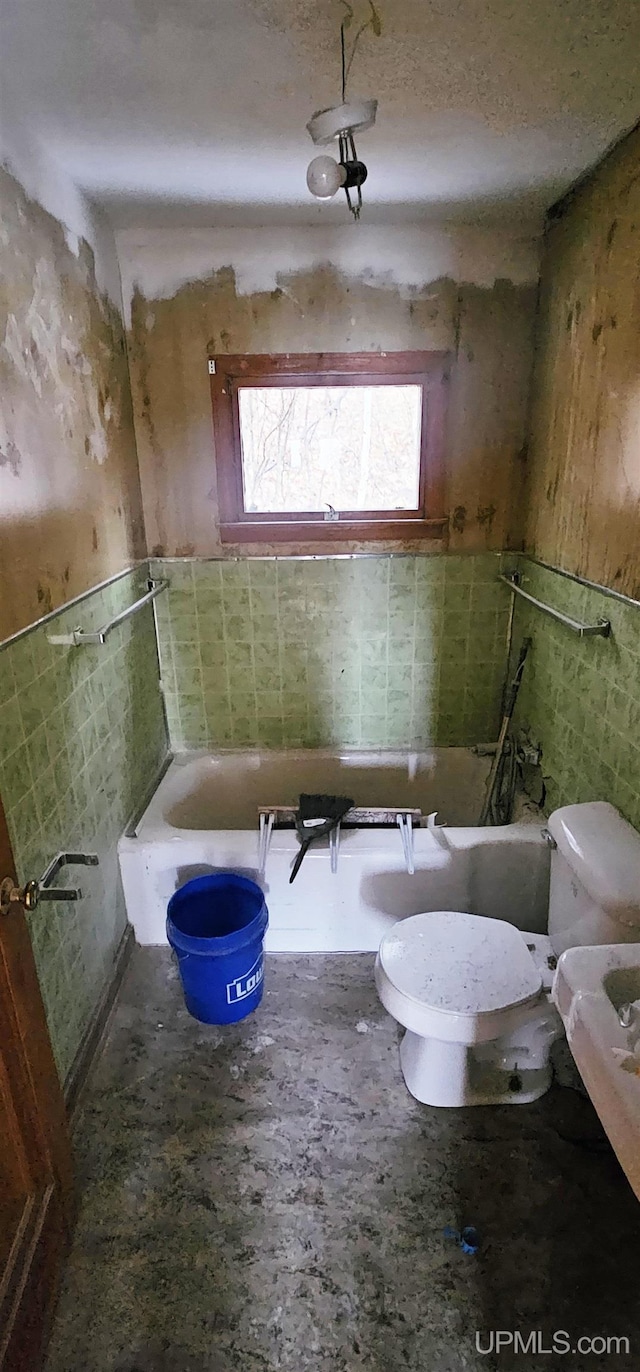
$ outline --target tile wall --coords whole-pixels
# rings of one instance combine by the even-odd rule
[[[0,789],[21,881],[39,875],[52,856],[64,848],[98,852],[100,867],[64,870],[65,883],[82,887],[86,897],[77,904],[42,903],[30,918],[31,935],[57,1064],[64,1082],[107,980],[126,924],[117,866],[116,840],[140,803],[166,752],[167,741],[159,687],[153,612],[149,606],[116,630],[103,646],[72,648],[50,646],[47,635],[64,633],[80,624],[85,628],[98,628],[146,590],[146,567],[121,578],[13,643],[0,647]]]
[[[606,799],[616,805],[631,823],[640,830],[640,606],[632,601],[622,601],[580,584],[524,558],[520,564],[524,588],[539,599],[586,623],[607,617],[613,626],[611,638],[581,638],[519,599],[514,626],[514,650],[518,651],[522,638],[529,633],[534,641],[525,669],[517,712],[518,722],[542,748],[542,766],[547,788],[546,808],[593,799]]]
[[[152,572],[169,577],[172,588],[156,601],[162,677],[172,748],[214,746],[365,747],[467,745],[496,739],[504,676],[509,594],[496,578],[502,565],[514,566],[513,556],[483,555],[156,562]],[[167,748],[151,607],[120,627],[102,647],[52,647],[47,636],[77,626],[98,627],[146,589],[146,568],[129,574],[0,651],[0,787],[21,880],[38,874],[59,848],[72,847],[100,853],[100,867],[76,873],[87,896],[77,905],[42,904],[30,919],[33,944],[59,1071],[65,1079],[111,970],[126,923],[117,870],[116,842],[159,768]],[[548,807],[593,798],[608,798],[640,828],[640,609],[523,559],[519,562],[530,593],[581,620],[612,619],[611,639],[581,639],[519,600],[515,620],[514,652],[526,633],[534,639],[518,703],[517,722],[542,748]]]
[[[464,745],[496,739],[504,674],[509,593],[496,579],[502,562],[499,553],[471,556],[376,556],[357,558],[153,562],[153,573],[170,578],[172,590],[158,601],[161,668],[172,747],[176,749],[211,746],[318,747],[334,745],[357,747]]]
[[[461,746],[495,739],[499,724],[509,598],[497,579],[501,558],[488,556],[158,562],[153,571],[169,576],[172,589],[157,601],[162,674],[171,743],[175,749],[208,746]],[[37,874],[60,847],[98,851],[101,867],[77,871],[87,898],[77,905],[42,904],[30,919],[34,949],[59,1071],[65,1079],[109,974],[126,922],[117,873],[116,841],[142,798],[167,751],[151,608],[125,624],[101,647],[53,648],[46,637],[76,626],[96,627],[130,603],[145,587],[146,569],[128,575],[0,651],[0,786],[21,879]],[[534,639],[518,704],[517,721],[542,748],[548,807],[604,796],[640,828],[640,606],[610,598],[523,558],[520,564],[528,591],[580,620],[612,619],[611,639],[581,639],[520,601],[516,609],[514,650],[527,632]]]

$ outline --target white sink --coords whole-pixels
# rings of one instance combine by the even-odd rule
[[[629,1028],[622,1027],[618,1013],[622,1006],[640,1000],[640,943],[570,948],[560,956],[551,993],[564,1023],[569,1046],[598,1115],[636,1196],[640,1199],[640,1010],[633,1019]]]

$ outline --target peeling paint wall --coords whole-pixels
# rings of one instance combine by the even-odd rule
[[[544,561],[640,599],[640,289],[638,271],[640,248],[640,131],[636,131],[620,144],[568,201],[560,218],[549,227],[543,278],[528,511],[528,548]]]
[[[118,311],[96,287],[92,251],[83,243],[75,255],[59,222],[27,198],[19,184],[5,172],[0,173],[0,533],[2,541],[0,641],[145,555],[143,525],[124,335]]]
[[[62,226],[67,244],[74,255],[78,255],[83,244],[89,243],[93,256],[96,279],[100,291],[106,294],[120,312],[122,307],[120,278],[114,234],[111,227],[95,202],[90,200],[57,159],[47,152],[33,126],[34,92],[24,80],[24,59],[11,62],[8,51],[6,9],[3,5],[2,13],[5,20],[0,47],[0,165],[16,179],[28,197],[48,212]],[[35,26],[31,15],[30,34],[32,52]]]
[[[451,517],[450,548],[471,551],[522,546],[526,423],[536,298],[536,257],[532,245],[468,237],[462,240],[422,230],[374,232],[360,240],[348,225],[349,239],[337,235],[324,243],[325,260],[310,231],[283,231],[279,254],[272,230],[242,231],[235,252],[227,234],[209,233],[208,270],[206,235],[118,235],[125,299],[132,295],[129,349],[139,462],[149,551],[158,556],[219,555],[217,496],[207,359],[208,350],[223,353],[445,349],[453,354],[448,443],[448,505]],[[333,553],[367,545],[332,544]],[[288,546],[288,552],[314,549],[309,543]]]

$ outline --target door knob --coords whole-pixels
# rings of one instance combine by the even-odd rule
[[[39,880],[28,880],[23,887],[17,886],[11,877],[5,877],[0,884],[0,916],[8,914],[12,904],[19,903],[28,912],[33,912],[41,901],[76,901],[82,898],[82,891],[78,888],[54,888],[50,884],[62,867],[78,865],[89,866],[97,866],[99,862],[98,855],[73,852],[61,852],[51,861]]]
[[[0,884],[0,915],[5,915],[9,913],[11,905],[15,903],[20,903],[27,912],[34,911],[38,903],[40,893],[39,884],[36,880],[27,881],[23,887],[17,887],[11,877],[5,877]]]

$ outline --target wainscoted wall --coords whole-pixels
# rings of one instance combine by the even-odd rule
[[[0,647],[0,787],[20,879],[37,878],[55,852],[65,848],[98,852],[100,867],[67,869],[63,878],[82,887],[85,897],[77,904],[42,903],[30,918],[31,936],[58,1068],[64,1081],[110,974],[126,922],[117,869],[116,842],[132,813],[138,807],[166,752],[167,742],[160,692],[152,608],[146,608],[112,634],[104,646],[72,648],[49,645],[47,634],[67,632],[78,625],[95,629],[133,601],[146,587],[146,568],[123,577],[10,644]]]
[[[640,296],[637,283],[640,248],[640,130],[636,129],[598,166],[592,175],[560,206],[548,230],[543,268],[530,465],[527,549],[544,561],[640,599]]]
[[[521,548],[524,535],[523,489],[526,470],[526,431],[537,293],[538,243],[494,230],[447,230],[412,226],[376,227],[362,224],[356,239],[351,227],[331,228],[124,232],[117,235],[125,298],[132,310],[129,349],[136,432],[149,552],[158,556],[214,556],[235,551],[220,545],[207,353],[247,353],[444,349],[452,355],[447,451],[447,501],[451,551]],[[367,544],[343,542],[334,551],[363,551]],[[287,545],[286,551],[319,551],[317,544]],[[278,550],[244,546],[242,553]]]
[[[542,768],[547,788],[546,808],[602,798],[616,805],[631,823],[640,829],[640,605],[610,597],[524,558],[520,562],[523,587],[538,598],[577,619],[590,623],[607,617],[613,626],[611,638],[581,638],[519,599],[514,622],[514,649],[518,650],[523,637],[530,634],[534,642],[526,664],[517,710],[517,720],[542,747]]]
[[[496,740],[505,667],[509,593],[496,579],[502,561],[499,553],[468,556],[426,557],[414,556],[317,559],[153,562],[154,574],[170,577],[171,591],[157,601],[161,666],[172,747],[196,748],[209,745],[316,746],[390,746],[463,745]]]
[[[527,550],[544,562],[640,600],[640,299],[637,288],[637,266],[640,249],[640,130],[622,141],[554,212],[549,223],[543,263],[531,432],[527,510]],[[610,618],[613,628],[612,639],[581,639],[519,601],[515,621],[517,635],[532,633],[533,650],[524,675],[518,715],[542,745],[549,806],[597,798],[612,801],[636,827],[640,827],[640,609],[525,560],[521,566],[533,593],[580,619]]]

